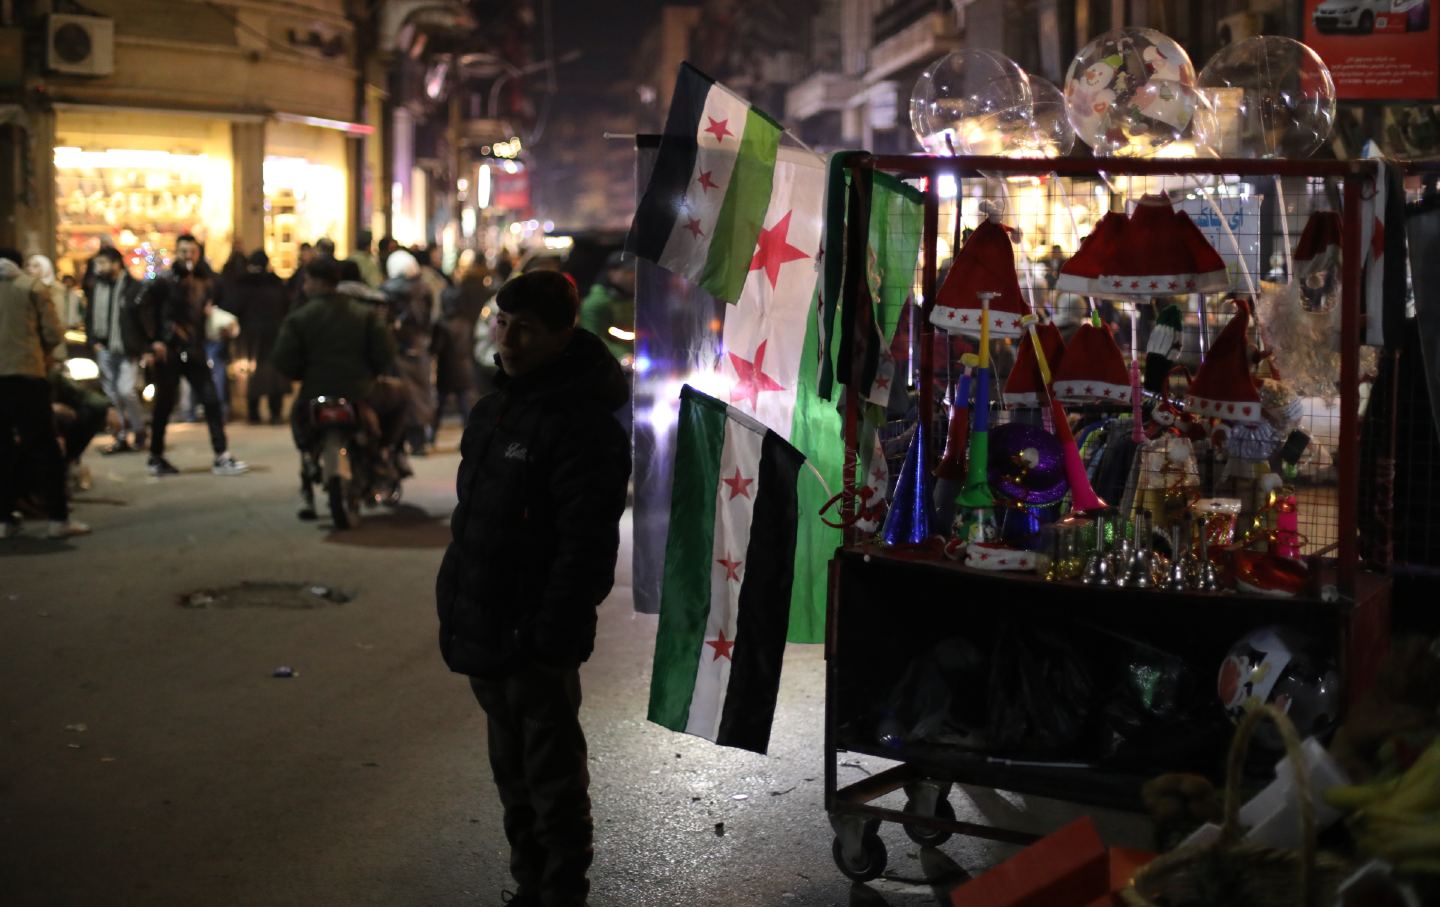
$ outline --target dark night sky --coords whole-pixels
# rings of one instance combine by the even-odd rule
[[[620,2],[600,2],[596,0],[548,0],[553,6],[556,19],[554,42],[557,56],[575,48],[583,51],[583,56],[560,69],[562,107],[566,95],[573,97],[583,95],[586,86],[598,86],[625,75],[630,68],[631,58],[646,27],[655,19],[662,4],[661,0],[624,0]]]

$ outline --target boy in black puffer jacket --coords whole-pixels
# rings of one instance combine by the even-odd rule
[[[557,272],[532,272],[508,282],[497,296],[498,391],[481,400],[471,412],[462,442],[452,536],[436,582],[441,651],[449,668],[467,676],[487,718],[490,761],[504,810],[505,831],[512,848],[511,869],[520,890],[510,904],[577,907],[585,903],[593,847],[586,745],[579,721],[579,666],[592,654],[597,609],[612,587],[630,468],[629,442],[612,413],[629,399],[629,387],[619,365],[599,339],[575,325],[579,301],[573,283]]]

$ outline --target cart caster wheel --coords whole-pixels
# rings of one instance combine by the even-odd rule
[[[935,830],[904,824],[904,832],[913,842],[924,847],[937,847],[952,838],[952,832]],[[941,798],[935,802],[934,818],[950,821],[956,820],[956,814],[948,799]],[[920,815],[913,802],[907,800],[903,810],[907,814]]]
[[[882,873],[889,858],[884,844],[877,833],[878,819],[872,823],[867,823],[866,830],[859,840],[860,852],[858,860],[853,861],[847,858],[841,838],[837,836],[833,842],[832,853],[837,866],[842,874],[853,881],[862,883],[877,879]]]

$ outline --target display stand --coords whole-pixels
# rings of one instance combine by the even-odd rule
[[[1161,762],[1113,770],[1082,754],[1049,753],[1039,760],[959,745],[884,741],[877,729],[887,698],[908,668],[938,641],[950,637],[987,638],[1000,619],[1081,627],[1141,640],[1213,672],[1235,639],[1256,626],[1284,623],[1333,642],[1347,701],[1353,703],[1371,686],[1388,644],[1390,584],[1384,576],[1363,570],[1358,539],[1361,306],[1361,201],[1376,172],[1370,162],[1194,161],[1105,161],[1105,181],[1119,177],[1305,181],[1318,193],[1338,189],[1343,198],[1343,274],[1340,291],[1337,443],[1320,489],[1330,506],[1315,511],[1304,556],[1311,569],[1305,590],[1291,599],[1236,593],[1169,592],[1156,589],[1098,588],[1073,581],[1051,583],[1035,575],[979,571],[939,558],[934,550],[888,548],[851,530],[830,568],[825,737],[825,805],[835,831],[834,856],[842,872],[856,881],[878,877],[887,862],[878,823],[895,821],[919,844],[937,844],[955,833],[1022,844],[1036,837],[1017,830],[958,820],[947,798],[953,785],[964,784],[1139,812],[1141,783],[1178,766]],[[962,199],[968,182],[1016,177],[1074,178],[1100,184],[1099,162],[1084,160],[1035,161],[921,156],[874,156],[855,161],[853,176],[868,168],[924,180],[925,210],[918,316],[927,316],[936,299],[941,203],[937,190],[941,175],[957,179]],[[928,317],[916,317],[914,379],[918,420],[936,425],[937,364]],[[846,508],[854,514],[860,403],[852,392],[846,406]],[[898,766],[842,788],[837,770],[845,752],[894,760]],[[900,789],[907,795],[903,810],[878,806],[875,801]],[[846,250],[849,266],[863,266],[866,248]],[[933,468],[939,452],[931,448],[927,468]],[[1222,765],[1207,773],[1218,780]]]

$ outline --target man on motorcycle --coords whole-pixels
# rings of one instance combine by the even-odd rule
[[[302,282],[306,303],[286,315],[270,359],[281,373],[302,382],[291,416],[293,439],[301,455],[301,519],[316,518],[310,472],[305,461],[309,428],[310,402],[318,397],[343,397],[354,403],[373,452],[385,459],[388,446],[375,408],[369,400],[377,378],[391,367],[395,356],[394,342],[378,310],[337,292],[340,268],[332,258],[316,258],[305,266]]]

